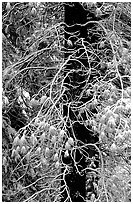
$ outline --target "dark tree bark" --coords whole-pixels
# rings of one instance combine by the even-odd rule
[[[70,166],[70,172],[65,175],[65,182],[62,180],[62,187],[66,183],[67,185],[67,190],[62,193],[62,201],[66,201],[68,197],[68,192],[72,202],[84,202],[86,197],[86,172],[83,170],[87,167],[86,156],[88,155],[82,154],[79,150],[75,150],[73,153],[75,156],[74,160],[78,163],[76,168],[74,164],[73,158],[70,156],[67,160],[64,156],[64,153],[62,153],[62,162]],[[66,48],[70,48],[66,41],[71,38],[71,49],[78,50],[82,46],[75,42],[80,38],[84,38],[87,42],[88,38],[88,27],[84,25],[87,21],[88,16],[92,18],[91,20],[97,20],[93,14],[85,10],[80,3],[76,2],[77,3],[65,3],[65,22],[66,24],[65,31]],[[65,81],[65,86],[68,88],[64,96],[64,101],[67,102],[78,101],[82,105],[87,99],[88,101],[91,99],[80,98],[80,101],[78,98],[85,86],[87,82],[87,75],[82,71],[82,67],[81,63],[86,67],[88,67],[88,60],[83,58],[79,58],[79,62],[75,60],[70,60],[66,67],[66,71],[65,76],[69,69],[70,70],[75,69],[71,74],[69,74]],[[73,137],[72,130],[75,135],[77,140],[81,141],[78,145],[90,143],[94,143],[98,142],[98,136],[94,136],[93,131],[87,129],[84,125],[80,124],[77,120],[78,110],[75,111],[71,106],[68,109],[67,105],[64,105],[64,117],[69,114],[69,118],[67,122],[67,128],[69,136]],[[84,150],[89,154],[90,158],[98,154],[96,150],[91,147],[87,147],[89,148]],[[96,194],[93,184],[94,179],[92,177],[89,184],[90,188],[89,191]],[[77,52],[76,57],[81,55],[85,51],[82,49],[80,49],[80,52]],[[65,55],[66,59],[71,54],[67,52]],[[84,121],[87,119],[85,114],[83,114]],[[72,35],[73,32],[76,32],[75,36]],[[89,78],[93,80],[93,75]],[[98,167],[98,161],[95,165]],[[93,113],[97,111],[93,110]],[[76,70],[80,69],[80,71]],[[76,36],[77,33],[77,38]],[[71,128],[70,126],[71,123]],[[77,170],[78,167],[78,172]]]

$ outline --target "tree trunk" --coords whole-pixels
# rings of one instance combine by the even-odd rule
[[[68,106],[69,103],[73,103],[78,101],[79,106],[88,100],[89,102],[91,96],[87,98],[81,97],[83,98],[78,98],[85,87],[87,82],[88,75],[85,74],[83,70],[83,66],[88,67],[88,62],[87,58],[84,59],[80,56],[78,60],[70,60],[66,66],[66,71],[64,74],[65,77],[68,71],[73,70],[65,79],[65,86],[68,88],[64,95],[64,100],[66,104],[64,106],[64,118],[69,114],[68,120],[66,121],[68,134],[70,137],[74,138],[74,134],[78,141],[77,146],[82,146],[80,145],[91,143],[95,143],[98,141],[98,137],[94,135],[93,131],[87,129],[91,128],[90,124],[87,128],[79,122],[77,118],[79,113],[78,106],[77,104],[77,109],[73,108],[73,105]],[[62,194],[62,201],[84,202],[86,198],[86,173],[85,168],[87,167],[88,163],[87,157],[91,158],[97,154],[96,149],[88,146],[87,148],[82,148],[82,152],[78,149],[72,151],[68,158],[64,158],[64,152],[62,152],[62,159],[63,163],[68,165],[69,169],[62,182],[62,187],[67,183],[67,188]],[[66,3],[65,8],[65,21],[66,25],[65,30],[65,41],[66,39],[65,45],[66,49],[80,50],[75,54],[75,58],[83,54],[84,50],[80,43],[75,42],[79,39],[83,37],[86,41],[88,36],[87,26],[83,26],[87,21],[87,16],[88,12],[84,9],[80,3],[76,2],[76,3],[71,4]],[[88,187],[88,191],[96,194],[93,184],[94,178],[91,177]],[[88,120],[84,112],[82,115],[83,121]],[[65,55],[66,60],[72,53],[66,52]],[[95,166],[98,167],[98,161]],[[76,32],[75,36],[72,32]],[[93,110],[93,113],[97,111]],[[64,173],[64,167],[63,170]]]

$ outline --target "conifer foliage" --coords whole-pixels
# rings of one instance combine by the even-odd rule
[[[3,2],[2,5],[2,198],[3,202],[106,202],[131,202],[131,197],[131,95],[131,2],[33,2]]]

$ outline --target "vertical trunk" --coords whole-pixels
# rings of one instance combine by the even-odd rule
[[[64,100],[66,104],[64,106],[64,117],[69,114],[68,120],[66,121],[68,134],[69,136],[74,138],[74,134],[78,142],[76,146],[80,146],[84,144],[91,143],[95,143],[98,141],[98,137],[93,137],[93,131],[89,130],[82,124],[81,124],[77,118],[79,113],[78,106],[77,104],[77,109],[73,108],[73,104],[68,107],[67,103],[72,103],[76,102],[80,105],[84,103],[86,99],[82,98],[78,98],[85,87],[87,82],[87,76],[83,69],[83,65],[88,68],[88,60],[81,57],[77,60],[70,60],[66,66],[66,71],[65,76],[69,69],[75,71],[71,72],[65,80],[65,86],[68,88],[64,96]],[[62,201],[84,202],[86,197],[86,173],[84,170],[87,166],[86,156],[87,158],[88,154],[90,158],[94,156],[97,152],[94,148],[88,147],[81,150],[77,149],[72,151],[68,158],[64,158],[64,152],[62,152],[62,159],[63,163],[68,165],[69,170],[65,176],[64,180],[62,182],[62,186],[67,183],[67,188],[62,194]],[[76,50],[80,50],[77,52],[75,57],[82,55],[84,51],[82,48],[81,43],[77,43],[76,41],[81,38],[87,39],[87,27],[81,25],[87,23],[87,12],[83,8],[80,3],[77,2],[70,5],[67,2],[65,5],[65,21],[66,25],[65,30],[65,36],[66,44],[65,42],[66,50],[70,48]],[[94,192],[93,179],[91,179],[89,184],[90,188],[89,191]],[[85,120],[87,119],[85,113],[82,114],[82,119]],[[70,54],[68,51],[65,55],[66,60]],[[73,32],[76,32],[74,36]],[[84,155],[83,153],[84,150]]]

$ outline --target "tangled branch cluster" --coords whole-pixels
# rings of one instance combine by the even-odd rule
[[[91,195],[91,201],[111,201],[117,199],[116,193],[112,199],[113,191],[119,192],[119,196],[122,201],[126,198],[128,189],[117,190],[124,187],[125,183],[120,183],[121,179],[117,176],[116,171],[125,172],[125,179],[129,179],[128,175],[129,167],[131,126],[130,115],[130,98],[131,94],[130,85],[130,50],[128,44],[129,42],[120,37],[119,33],[114,28],[116,11],[114,9],[110,18],[113,24],[112,29],[108,29],[104,21],[97,22],[89,21],[85,24],[88,26],[88,38],[98,38],[97,43],[92,44],[79,37],[78,33],[72,33],[69,39],[64,38],[66,24],[62,22],[54,23],[54,14],[52,24],[36,28],[32,35],[24,40],[25,51],[22,57],[20,52],[16,61],[4,68],[3,73],[3,110],[5,115],[4,120],[6,122],[6,116],[15,103],[22,109],[22,113],[25,117],[27,122],[17,131],[10,128],[7,121],[4,128],[8,127],[8,133],[11,137],[10,139],[11,147],[9,152],[10,156],[4,155],[3,159],[4,171],[6,173],[10,172],[9,179],[13,186],[12,191],[4,190],[6,193],[2,196],[9,196],[21,201],[60,201],[62,193],[66,189],[68,196],[67,201],[71,201],[69,190],[64,178],[71,170],[71,166],[63,162],[62,157],[62,151],[67,161],[71,157],[79,175],[92,169],[92,174],[98,176],[99,180],[98,184],[94,182],[95,188],[98,194],[97,200],[94,194]],[[88,144],[82,142],[77,139],[73,130],[73,139],[69,134],[67,130],[73,127],[74,122],[70,119],[69,110],[67,116],[63,116],[63,107],[64,105],[71,109],[75,115],[76,121],[88,128],[93,130],[95,134],[99,134],[99,145],[90,143]],[[76,150],[79,150],[90,162],[86,169],[80,170],[78,163],[75,159]],[[93,146],[99,154],[99,158],[90,158],[86,148]],[[85,80],[75,83],[71,76],[75,73]],[[77,70],[73,69],[67,70],[68,65],[72,62],[77,64]],[[100,165],[98,169],[95,169],[94,160],[100,160]],[[14,166],[9,171],[9,165],[13,160]],[[82,62],[84,59],[88,62],[87,68]],[[79,49],[73,48],[73,41]],[[60,186],[61,180],[64,180],[64,186]],[[93,23],[93,29],[89,29],[89,25]],[[70,92],[70,97],[67,96],[65,92]],[[113,182],[114,190],[110,189]],[[69,85],[65,80],[69,78]],[[116,179],[120,186],[116,186]],[[67,52],[69,57],[64,57]],[[111,169],[113,169],[113,173],[111,175]],[[116,169],[119,162],[118,170]],[[70,128],[68,127],[68,119]],[[120,166],[124,165],[124,169]]]

